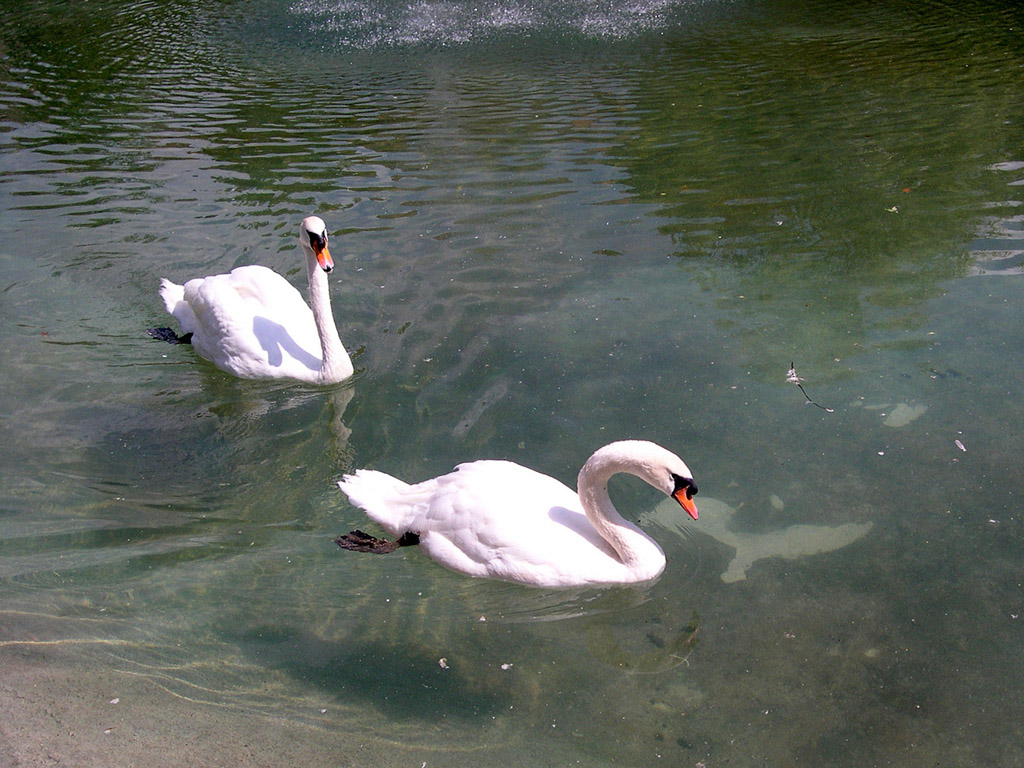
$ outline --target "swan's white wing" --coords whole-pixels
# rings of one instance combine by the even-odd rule
[[[427,554],[450,568],[467,574],[549,586],[621,580],[624,568],[607,543],[598,535],[584,515],[577,493],[552,478],[510,462],[482,461],[460,465],[454,472],[411,488],[431,487],[430,504],[418,506],[418,514],[409,520],[409,529],[420,533],[420,544]]]
[[[236,268],[230,273],[191,280],[184,285],[183,297],[173,312],[185,333],[193,332],[192,343],[198,354],[235,375],[252,378],[281,377],[315,380],[320,368],[320,343],[312,313],[299,292],[285,279],[268,268],[254,265]]]

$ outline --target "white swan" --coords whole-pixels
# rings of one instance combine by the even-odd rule
[[[450,473],[412,486],[379,471],[359,470],[338,483],[351,501],[392,535],[402,537],[395,541],[383,541],[356,530],[337,539],[336,544],[355,551],[386,552],[405,545],[420,544],[426,554],[448,568],[469,575],[547,587],[557,587],[644,582],[661,575],[666,563],[664,553],[653,539],[617,512],[607,493],[607,480],[619,472],[632,473],[676,500],[694,520],[699,516],[692,496],[698,492],[690,471],[680,458],[650,441],[618,441],[600,448],[585,463],[577,476],[578,494],[557,480],[511,462],[486,460],[461,464]]]
[[[170,329],[149,329],[150,335],[173,342],[192,344],[200,356],[212,362],[219,368],[242,378],[265,379],[292,379],[321,384],[335,383],[350,377],[353,372],[352,363],[339,337],[331,309],[327,273],[333,269],[325,222],[317,216],[308,216],[300,225],[299,240],[306,262],[311,310],[293,285],[269,268],[256,265],[235,268],[229,273],[190,280],[181,286],[163,278],[160,293],[168,310],[180,323],[183,335],[179,337]]]

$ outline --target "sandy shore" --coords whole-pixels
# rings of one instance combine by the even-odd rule
[[[268,766],[335,763],[327,747],[317,742],[308,729],[259,717],[245,726],[241,713],[200,704],[170,694],[146,678],[112,671],[85,670],[63,651],[52,647],[16,645],[0,650],[0,692],[4,713],[0,726],[0,765],[30,768],[45,766],[105,766],[112,768],[135,766]],[[365,751],[359,744],[342,745],[337,734],[330,739],[332,749],[341,748],[351,752],[351,763],[387,764],[386,756]]]
[[[195,701],[179,696],[147,677],[116,670],[97,670],[92,659],[87,667],[74,650],[58,644],[9,641],[0,648],[0,768],[30,768],[60,766],[113,768],[179,766],[226,768],[299,765],[374,766],[465,766],[485,764],[536,765],[551,759],[551,750],[538,745],[494,744],[493,737],[484,737],[489,745],[473,745],[470,733],[463,734],[463,750],[446,735],[438,734],[437,749],[380,738],[380,734],[345,731],[325,714],[324,723],[312,724],[229,706]]]

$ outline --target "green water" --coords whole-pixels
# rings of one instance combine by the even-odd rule
[[[1024,740],[1024,631],[1021,402],[1024,205],[1024,14],[1015,3],[859,2],[433,3],[254,0],[250,2],[14,2],[0,9],[0,700],[0,764],[23,765],[778,765],[1020,765]],[[473,458],[509,458],[570,482],[593,448],[624,436],[653,439],[686,458],[702,493],[735,509],[734,529],[764,535],[795,525],[873,524],[865,537],[831,553],[757,560],[739,581],[722,580],[734,551],[693,524],[652,519],[658,494],[627,479],[612,485],[616,503],[660,541],[670,561],[663,577],[645,588],[552,592],[462,578],[411,550],[383,559],[338,551],[331,539],[366,522],[334,485],[345,471],[368,466],[420,481]],[[180,348],[148,339],[145,328],[166,324],[157,284],[261,262],[302,285],[296,225],[316,211],[331,229],[333,310],[358,374],[335,389],[236,381]],[[815,409],[785,376],[792,362],[801,378]]]

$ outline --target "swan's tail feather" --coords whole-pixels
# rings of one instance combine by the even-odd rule
[[[185,286],[176,284],[164,277],[161,281],[160,294],[165,304],[166,310],[177,319],[183,332],[182,336],[176,337],[176,341],[166,336],[153,336],[174,343],[191,343],[193,333],[199,330],[200,326],[193,308],[185,298]]]
[[[339,487],[348,497],[352,504],[364,510],[370,518],[379,524],[393,535],[399,536],[409,531],[409,521],[414,509],[406,497],[410,485],[388,474],[373,470],[360,469],[354,473],[346,476],[338,483]]]
[[[184,286],[176,284],[164,277],[161,281],[160,294],[164,301],[167,312],[173,315],[178,304],[184,300]]]

